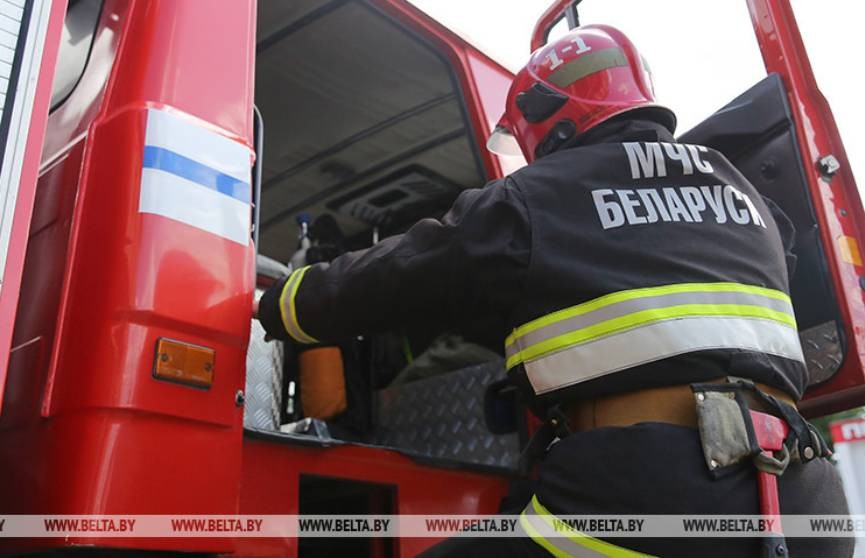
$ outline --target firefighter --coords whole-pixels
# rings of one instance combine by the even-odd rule
[[[794,409],[808,381],[789,293],[793,226],[775,205],[764,199],[722,154],[703,146],[676,143],[674,113],[655,103],[649,68],[629,39],[611,26],[583,26],[537,51],[516,77],[507,98],[505,113],[489,142],[490,150],[518,149],[530,164],[500,181],[462,193],[442,220],[425,219],[403,234],[326,263],[299,269],[270,289],[261,300],[259,319],[271,337],[308,344],[424,323],[450,327],[488,317],[503,341],[509,378],[519,388],[531,410],[546,422],[532,445],[542,453],[533,495],[521,513],[524,538],[452,540],[432,549],[430,555],[564,556],[630,556],[632,551],[664,556],[852,555],[851,539],[637,539],[549,538],[537,527],[559,515],[648,514],[759,514],[756,464],[778,482],[783,514],[847,514],[844,496],[822,440]],[[763,453],[755,440],[751,409],[790,428],[781,452]],[[769,465],[754,457],[769,455]]]

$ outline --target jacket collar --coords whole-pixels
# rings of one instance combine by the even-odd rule
[[[574,138],[564,148],[578,147],[604,143],[639,142],[674,142],[675,138],[666,127],[650,120],[629,118],[627,119],[615,119],[602,123],[588,131]]]

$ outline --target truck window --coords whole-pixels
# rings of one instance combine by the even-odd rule
[[[56,71],[52,88],[51,109],[55,108],[66,99],[74,89],[85,69],[90,52],[96,27],[101,9],[102,0],[70,0],[65,19],[58,56]]]

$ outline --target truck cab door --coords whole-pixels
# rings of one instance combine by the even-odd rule
[[[809,385],[800,407],[807,415],[818,416],[865,404],[865,333],[861,326],[865,317],[865,270],[860,249],[865,238],[865,213],[833,115],[816,82],[789,0],[748,0],[748,6],[768,76],[683,136],[683,141],[706,144],[724,152],[761,192],[779,204],[797,228],[796,243],[797,266],[791,277],[791,292],[809,374]]]
[[[802,408],[810,415],[821,415],[865,404],[865,331],[862,327],[865,316],[865,270],[860,249],[865,239],[865,212],[840,135],[828,103],[819,89],[789,0],[747,0],[753,25],[768,74],[778,76],[786,93],[802,175],[806,184],[805,194],[812,207],[814,244],[822,256],[814,259],[810,272],[823,274],[836,305],[828,309],[832,314],[825,327],[828,333],[813,331],[810,337],[803,337],[804,349],[812,352],[808,361],[812,381]],[[812,298],[797,301],[794,295],[794,305],[812,304]],[[833,338],[831,327],[838,332]]]
[[[27,240],[52,89],[55,65],[66,11],[66,0],[0,0],[0,407],[2,402]]]

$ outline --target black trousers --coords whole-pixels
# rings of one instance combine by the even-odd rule
[[[733,467],[723,478],[713,479],[708,473],[696,429],[657,423],[644,423],[625,428],[601,428],[570,436],[554,445],[539,468],[539,475],[534,491],[541,503],[552,513],[558,515],[645,515],[658,514],[681,515],[759,515],[759,503],[755,469],[749,464]],[[818,459],[806,464],[792,463],[778,481],[782,514],[847,514],[848,510],[840,479],[829,460]],[[674,539],[647,538],[643,539],[625,538],[608,540],[620,546],[655,556],[672,557],[760,557],[760,540],[731,538],[717,539],[678,538]],[[455,539],[434,546],[422,555],[427,558],[440,556],[505,557],[550,556],[543,548],[529,538],[491,539]],[[788,537],[789,557],[847,558],[853,555],[854,539],[802,538]],[[506,509],[504,513],[519,513],[519,509]]]

